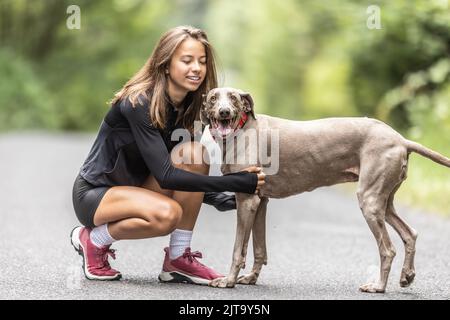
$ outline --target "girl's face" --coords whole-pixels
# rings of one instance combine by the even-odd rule
[[[200,41],[190,38],[188,38],[182,42],[176,50],[171,58],[169,70],[169,84],[176,92],[187,94],[188,92],[197,90],[204,80],[206,73],[206,55],[204,46]]]

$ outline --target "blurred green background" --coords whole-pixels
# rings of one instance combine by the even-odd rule
[[[282,117],[305,120],[333,116],[371,116],[387,122],[408,137],[450,157],[450,5],[448,0],[382,1],[226,0],[205,1],[201,0],[69,0],[0,0],[0,132],[18,130],[95,131],[108,108],[107,101],[145,62],[162,33],[171,27],[188,24],[204,28],[216,49],[219,65],[219,84],[241,88],[251,92],[256,104],[256,111]],[[403,203],[450,215],[450,170],[418,156],[411,156],[408,179],[398,193]],[[66,22],[70,15],[65,12],[72,3],[81,8],[81,29],[67,29]],[[381,10],[381,29],[368,29],[368,5],[378,5]]]

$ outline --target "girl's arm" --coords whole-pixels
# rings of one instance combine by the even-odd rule
[[[171,161],[170,155],[159,132],[150,122],[147,105],[137,104],[133,107],[128,99],[124,99],[119,105],[121,112],[127,119],[138,147],[145,162],[152,175],[156,178],[161,188],[175,190],[195,192],[216,191],[226,191],[250,193],[251,194],[255,192],[258,178],[256,173],[251,173],[244,171],[239,172],[222,176],[209,176],[193,173],[174,167]]]

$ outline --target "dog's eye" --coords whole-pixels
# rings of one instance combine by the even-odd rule
[[[212,103],[216,102],[216,96],[212,96],[210,99],[211,104]]]
[[[232,102],[236,102],[237,98],[235,97],[237,96],[231,95],[231,100]]]

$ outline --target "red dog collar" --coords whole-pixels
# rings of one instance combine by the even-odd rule
[[[239,123],[237,127],[234,131],[235,131],[242,128],[245,124],[248,118],[248,116],[244,111],[243,113],[242,111],[241,116]]]

